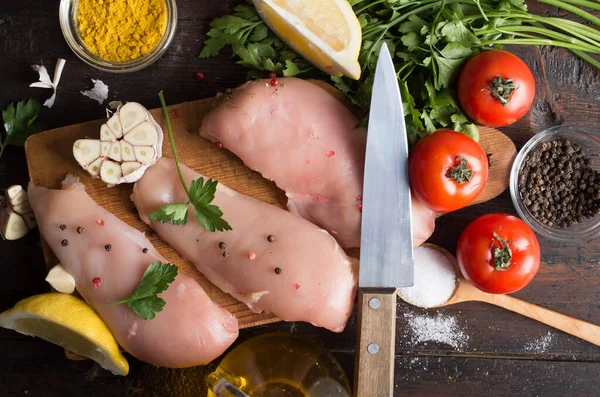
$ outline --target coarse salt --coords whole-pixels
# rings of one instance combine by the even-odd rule
[[[404,316],[407,320],[411,335],[404,335],[410,338],[410,342],[414,345],[426,342],[434,342],[446,344],[456,349],[463,349],[468,341],[469,337],[460,327],[457,321],[456,317],[442,314],[441,313],[432,316],[426,315],[420,315],[412,313],[405,313]]]
[[[399,293],[402,299],[408,303],[424,308],[428,308],[440,305],[448,301],[455,289],[456,283],[456,273],[453,265],[450,260],[444,254],[433,248],[421,246],[414,249],[413,253],[414,257],[414,286],[400,288]]]
[[[524,348],[525,351],[532,352],[546,352],[553,342],[554,338],[550,331],[535,341],[528,343]]]

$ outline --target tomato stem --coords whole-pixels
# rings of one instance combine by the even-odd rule
[[[500,76],[496,76],[489,82],[490,88],[486,89],[486,90],[490,91],[494,98],[500,102],[504,107],[510,103],[510,95],[519,88],[519,87],[514,84],[512,78],[505,79]]]
[[[459,163],[459,164],[451,168],[445,176],[452,179],[458,183],[461,184],[466,182],[470,182],[473,172],[471,169],[467,168],[468,163],[466,159],[461,156],[457,156],[456,159]]]
[[[494,247],[493,251],[494,259],[494,265],[495,269],[501,271],[505,271],[509,269],[511,265],[512,255],[512,251],[508,243],[503,239],[494,231],[494,237],[501,243],[501,248]]]

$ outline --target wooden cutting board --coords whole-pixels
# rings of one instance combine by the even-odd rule
[[[134,228],[144,232],[154,246],[168,261],[178,265],[181,272],[189,275],[199,282],[212,299],[237,317],[241,328],[245,328],[278,321],[272,314],[257,314],[250,311],[247,307],[213,285],[199,273],[193,264],[185,260],[173,249],[155,236],[150,227],[141,221],[130,198],[133,184],[123,184],[109,189],[100,179],[94,179],[76,163],[72,154],[72,146],[75,140],[83,138],[98,138],[100,125],[106,120],[98,120],[46,131],[32,136],[26,142],[25,148],[31,181],[37,185],[49,188],[60,188],[62,181],[68,173],[76,174],[85,185],[87,193],[100,205]],[[200,137],[198,133],[202,118],[208,110],[212,99],[204,99],[170,106],[169,110],[175,140],[180,160],[189,167],[204,175],[211,177],[239,192],[285,209],[286,198],[284,193],[258,173],[250,170],[233,154]],[[494,129],[482,127],[480,143],[487,153],[492,153],[493,163],[486,188],[476,202],[483,202],[497,196],[507,188],[510,168],[516,154],[515,146],[507,136]],[[161,109],[154,109],[149,111],[165,132],[163,155],[170,158],[172,154]],[[43,240],[45,260],[48,270],[59,261]],[[342,100],[342,95],[326,83],[324,88]],[[357,255],[358,250],[351,250],[350,255]]]

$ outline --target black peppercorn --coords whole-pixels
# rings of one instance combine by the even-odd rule
[[[270,242],[274,242],[275,240],[275,236],[273,235],[268,235],[267,239],[269,243]]]
[[[277,267],[274,270],[275,274],[277,274],[277,275],[281,274],[282,270],[281,268]]]
[[[225,242],[219,242],[219,244],[218,245],[221,250],[225,250],[226,249],[226,245]]]
[[[83,227],[79,226],[78,226],[76,230],[78,234],[80,234],[84,232],[86,230]]]
[[[142,252],[144,253],[148,253],[148,248],[143,248]]]
[[[65,224],[61,224],[59,227],[60,229],[64,231],[67,227]]]
[[[69,243],[67,239],[63,239],[61,242],[61,245],[64,247],[68,246]]]
[[[105,247],[104,247],[107,252],[110,252],[112,248],[111,244],[106,244]]]
[[[228,251],[224,251],[222,255],[224,257],[228,257],[229,256],[229,252]]]

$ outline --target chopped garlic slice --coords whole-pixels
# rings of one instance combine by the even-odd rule
[[[79,92],[83,95],[97,101],[100,106],[108,97],[108,89],[109,87],[100,80],[91,79],[95,86],[91,90],[81,91]]]
[[[53,95],[49,99],[45,101],[43,105],[49,108],[53,106],[56,96],[56,90],[60,80],[66,61],[62,58],[58,58],[55,69],[53,79],[51,81],[48,72],[45,66],[41,65],[32,65],[32,69],[39,73],[39,81],[34,83],[30,84],[30,87],[38,88],[42,88],[53,89]]]
[[[71,275],[59,264],[51,269],[45,279],[55,290],[61,293],[68,294],[72,294],[75,289],[75,281],[72,275]]]

